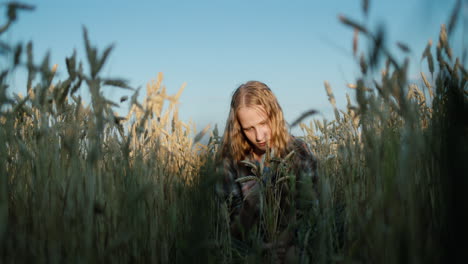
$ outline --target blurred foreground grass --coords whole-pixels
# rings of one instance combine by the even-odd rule
[[[84,36],[89,73],[85,72],[75,53],[65,60],[69,78],[59,81],[54,78],[56,66],[51,66],[47,55],[39,64],[34,60],[32,42],[25,46],[1,43],[2,59],[10,61],[0,73],[0,263],[124,262],[177,263],[195,262],[224,263],[256,261],[264,255],[256,252],[240,256],[230,240],[225,205],[217,200],[214,194],[214,185],[220,176],[215,173],[214,157],[219,144],[218,131],[212,130],[209,144],[203,145],[198,141],[208,129],[196,134],[195,125],[178,120],[177,101],[184,87],[176,95],[168,95],[162,83],[162,74],[147,86],[144,102],[137,102],[138,90],[131,98],[123,97],[120,103],[129,100],[133,106],[126,117],[120,117],[111,109],[118,104],[102,96],[102,89],[132,89],[123,79],[102,77],[100,72],[113,47],[100,52],[91,43],[84,28]],[[373,33],[365,27],[345,17],[339,19],[356,31],[355,44],[358,36],[369,40],[370,46],[367,54],[354,49],[362,73],[350,87],[355,89],[356,101],[348,100],[347,109],[336,109],[332,88],[325,82],[325,88],[335,112],[335,120],[314,120],[308,124],[301,124],[306,139],[319,161],[320,210],[309,214],[298,235],[304,248],[302,262],[425,263],[441,262],[459,257],[466,248],[467,178],[468,136],[467,71],[449,46],[456,19],[456,11],[447,27],[442,26],[436,48],[429,43],[421,58],[427,62],[428,73],[421,72],[420,84],[408,80],[408,58],[401,63],[385,49],[382,32]],[[27,95],[8,96],[8,75],[18,67],[28,68]],[[14,21],[18,9],[31,9],[25,5],[9,4],[9,21]],[[88,88],[92,101],[87,106],[75,91]],[[9,28],[8,21],[1,33]],[[378,70],[383,61],[384,70]]]

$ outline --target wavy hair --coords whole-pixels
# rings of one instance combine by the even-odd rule
[[[242,107],[255,107],[262,106],[268,117],[268,123],[271,129],[270,148],[275,149],[276,155],[285,156],[291,137],[287,129],[286,123],[284,119],[283,112],[275,96],[269,87],[264,83],[257,81],[250,81],[241,85],[234,91],[231,102],[229,115],[227,121],[220,151],[220,155],[222,159],[227,158],[232,159],[236,162],[243,160],[252,150],[251,146],[240,126],[237,116],[238,110]]]

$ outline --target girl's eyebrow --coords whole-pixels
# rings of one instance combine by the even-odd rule
[[[245,130],[246,129],[247,129],[255,127],[254,126],[253,124],[252,126],[244,127],[241,128]]]
[[[267,118],[263,120],[258,122],[257,124],[247,127],[244,128],[244,127],[241,128],[245,130],[246,129],[252,128],[256,125],[261,124],[263,124],[267,122]]]

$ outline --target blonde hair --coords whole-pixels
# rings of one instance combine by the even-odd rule
[[[242,130],[237,117],[238,110],[242,107],[262,107],[265,111],[268,117],[268,123],[271,129],[270,148],[274,148],[276,155],[284,156],[291,138],[288,132],[285,120],[284,119],[283,112],[275,96],[269,87],[264,83],[257,81],[250,81],[241,85],[234,91],[231,102],[229,115],[227,120],[220,152],[221,159],[226,158],[232,159],[237,162],[243,160],[251,152],[252,148]]]

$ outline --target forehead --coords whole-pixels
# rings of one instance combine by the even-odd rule
[[[254,126],[259,124],[268,119],[267,113],[266,112],[262,106],[251,106],[247,107],[242,107],[238,109],[237,113],[237,117],[240,124],[242,128],[246,128]]]

